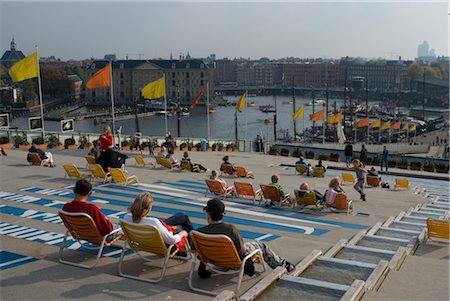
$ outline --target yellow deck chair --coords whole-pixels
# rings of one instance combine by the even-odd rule
[[[263,197],[266,201],[269,200],[276,203],[281,207],[283,203],[288,204],[290,205],[288,206],[294,207],[294,205],[291,199],[289,194],[285,194],[284,198],[282,200],[280,194],[277,188],[273,186],[260,184],[260,186]]]
[[[170,252],[174,245],[165,246],[166,245],[161,235],[160,231],[151,225],[138,224],[132,223],[122,220],[119,223],[126,239],[126,242],[123,247],[118,267],[119,275],[123,277],[152,283],[158,283],[163,279],[167,268],[168,260],[171,258],[186,260],[190,260],[192,257],[189,251],[187,257],[176,256]],[[122,271],[122,265],[124,260],[124,256],[128,248],[135,252],[137,254],[145,261],[150,261],[141,255],[139,252],[144,252],[154,254],[163,257],[164,260],[161,272],[158,278],[154,279],[150,279],[126,274]]]
[[[156,157],[155,160],[156,160],[156,164],[164,167],[168,169],[172,170],[173,168],[171,161],[169,159],[160,157]]]
[[[341,174],[342,178],[342,184],[346,183],[351,184],[353,185],[355,182],[355,180],[352,174],[347,173],[343,173]]]
[[[427,219],[427,237],[430,238],[436,238],[450,240],[450,221],[446,220]]]
[[[324,177],[325,173],[325,169],[322,167],[314,167],[312,168],[313,172],[313,177]]]
[[[235,189],[233,186],[230,186],[225,189],[222,184],[222,183],[217,180],[214,180],[206,179],[205,182],[206,183],[208,188],[207,189],[205,193],[205,196],[207,196],[208,191],[216,195],[225,197],[230,196],[230,195],[234,197]]]
[[[252,184],[250,183],[236,182],[234,182],[235,191],[237,196],[244,197],[251,197],[254,204],[258,196],[260,198],[259,203],[261,203],[261,190],[259,189],[255,192]]]
[[[120,229],[116,229],[104,236],[101,235],[93,219],[88,214],[79,212],[77,213],[66,212],[62,210],[59,210],[59,215],[64,224],[67,229],[65,236],[60,246],[59,253],[59,261],[62,263],[83,268],[90,269],[94,268],[98,263],[105,246],[110,246],[124,236],[120,234],[116,236],[111,240],[107,242],[107,238],[120,232]],[[91,265],[87,265],[70,261],[63,260],[63,253],[65,246],[65,242],[70,235],[81,244],[84,248],[92,250],[98,250],[95,262]],[[86,242],[97,245],[99,246],[86,245]]]
[[[137,166],[145,167],[148,166],[153,166],[153,163],[150,162],[148,163],[145,162],[142,156],[139,155],[135,155],[134,157],[136,165]]]
[[[138,183],[139,182],[137,177],[135,175],[127,177],[124,173],[122,169],[118,168],[108,168],[108,170],[111,176],[114,183],[127,185],[127,184],[135,182],[136,183]]]
[[[295,174],[302,174],[306,173],[307,169],[307,166],[305,165],[296,165],[295,168]]]
[[[191,164],[188,162],[182,162],[180,166],[182,171],[189,171],[190,173],[191,169]]]
[[[396,178],[395,181],[395,189],[409,189],[409,183],[407,179],[402,179]]]
[[[92,174],[88,173],[81,173],[76,166],[77,165],[72,164],[70,165],[63,165],[64,170],[66,171],[66,175],[63,177],[76,178],[81,179],[90,178]]]
[[[209,270],[211,270],[219,274],[238,274],[238,279],[235,290],[236,297],[238,296],[243,276],[245,262],[248,260],[252,260],[252,257],[256,255],[258,256],[264,272],[266,268],[261,249],[254,250],[241,260],[232,240],[227,235],[218,235],[204,234],[194,230],[189,233],[192,242],[195,247],[195,251],[198,255],[193,262],[189,274],[188,283],[191,290],[202,293],[212,295],[218,295],[212,291],[199,288],[193,286],[193,277],[196,266],[200,261],[207,266]]]
[[[92,156],[86,156],[85,159],[87,163],[86,167],[86,169],[88,165],[91,164],[96,164],[96,159]]]
[[[88,165],[88,169],[91,173],[94,179],[98,179],[103,181],[103,183],[105,183],[112,180],[112,178],[109,172],[107,173],[105,172],[101,166],[102,165],[96,164],[91,164],[93,165]]]
[[[295,201],[294,206],[295,208],[295,204],[301,206],[315,206],[316,210],[319,210],[319,204],[316,197],[315,193],[312,191],[303,191],[296,189],[294,191],[295,197]],[[300,196],[300,192],[304,192],[304,193],[303,197]]]

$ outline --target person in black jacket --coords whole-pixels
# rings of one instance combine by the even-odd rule
[[[27,161],[30,162],[31,162],[31,160],[29,156],[30,153],[34,153],[38,154],[41,159],[44,163],[46,165],[50,165],[48,166],[53,167],[55,166],[52,155],[50,152],[45,152],[38,148],[37,148],[36,144],[32,144],[32,145],[28,151],[29,153],[27,157]]]
[[[108,149],[103,151],[100,155],[97,160],[97,163],[101,165],[105,172],[108,172],[108,167],[115,168],[120,168],[125,164],[125,160],[129,157],[128,156],[124,154],[114,150],[111,148]]]
[[[353,156],[353,148],[350,142],[347,142],[347,144],[344,151],[345,153],[345,158],[346,166],[349,167],[350,165],[351,160]]]

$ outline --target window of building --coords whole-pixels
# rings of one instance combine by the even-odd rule
[[[190,63],[186,63],[186,69],[189,69],[190,67]]]
[[[120,63],[119,69],[124,69],[124,63]]]
[[[92,97],[95,98],[96,96],[96,92],[94,91],[92,91]]]
[[[203,78],[204,77],[204,73],[202,72],[200,72],[200,77]]]
[[[123,72],[120,72],[120,78],[123,79]]]
[[[174,72],[172,72],[172,78],[175,78],[176,77],[176,73]]]
[[[94,63],[91,65],[91,69],[95,69],[96,67],[95,63]]]
[[[172,86],[176,86],[176,84],[175,80],[172,80]]]
[[[171,68],[174,69],[176,69],[176,64],[174,63],[173,62]]]
[[[203,86],[204,85],[204,81],[202,80],[200,80],[200,85]]]
[[[120,97],[124,97],[124,92],[122,90],[120,93]]]
[[[124,81],[122,80],[120,80],[120,84],[123,85],[124,83]]]
[[[190,91],[186,91],[186,97],[190,97]]]
[[[186,72],[186,78],[190,79],[189,78],[190,74],[189,72]]]

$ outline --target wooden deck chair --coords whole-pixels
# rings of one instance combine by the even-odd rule
[[[236,166],[235,169],[235,173],[237,177],[254,178],[254,173],[250,171],[250,172],[245,169],[245,168],[240,166]]]
[[[102,165],[96,164],[91,164],[93,165],[88,165],[88,169],[91,173],[93,177],[93,179],[98,179],[103,181],[103,183],[105,183],[112,180],[112,178],[109,172],[107,173],[105,172],[101,166]]]
[[[85,159],[87,163],[86,167],[86,169],[88,165],[92,164],[96,164],[96,159],[92,156],[86,156]]]
[[[342,178],[342,184],[346,183],[351,184],[353,185],[355,182],[355,180],[352,174],[347,173],[343,173],[341,174]]]
[[[324,177],[325,173],[325,169],[322,167],[314,167],[312,168],[313,172],[313,177]]]
[[[156,164],[166,168],[172,170],[173,168],[171,161],[169,159],[160,157],[155,157],[156,163]],[[156,168],[156,165],[155,166]]]
[[[348,214],[352,212],[353,210],[353,205],[351,200],[347,200],[347,196],[343,193],[338,193],[335,198],[334,203],[329,205],[328,206],[337,210],[344,211]]]
[[[72,164],[70,165],[63,165],[64,171],[65,169],[66,174],[64,177],[74,178],[81,179],[90,178],[92,174],[88,173],[81,173],[76,166],[77,165]]]
[[[253,203],[255,203],[257,197],[259,197],[259,203],[261,203],[261,190],[259,189],[255,192],[252,184],[250,183],[236,182],[234,182],[235,192],[237,196],[245,197],[249,197],[252,198]]]
[[[281,207],[283,203],[288,203],[290,207],[294,207],[294,205],[291,199],[289,194],[285,194],[284,198],[282,200],[277,188],[273,186],[268,185],[260,184],[260,186],[263,197],[266,201],[269,200],[272,202],[274,202],[278,203],[278,206]]]
[[[144,167],[149,166],[153,166],[153,163],[150,162],[146,163],[143,158],[143,157],[139,155],[135,155],[134,157],[135,161],[135,165],[137,166]]]
[[[215,234],[215,235],[201,233],[195,230],[192,230],[189,235],[197,253],[191,267],[189,274],[188,283],[191,290],[210,295],[217,295],[216,293],[193,286],[193,276],[197,263],[201,262],[206,265],[208,269],[220,274],[238,274],[238,279],[235,290],[236,296],[239,296],[239,291],[243,277],[245,262],[248,260],[252,260],[252,257],[256,255],[260,257],[260,262],[264,272],[266,268],[261,249],[254,250],[241,260],[233,242],[228,236]]]
[[[28,157],[31,161],[31,163],[32,165],[43,166],[47,165],[47,163],[45,163],[37,153],[28,153]]]
[[[104,236],[101,235],[93,219],[88,214],[79,212],[77,213],[66,212],[62,210],[59,210],[59,215],[67,230],[59,250],[59,261],[62,263],[83,268],[90,269],[94,268],[98,263],[105,246],[111,246],[124,235],[117,235],[120,231],[120,229],[116,229]],[[87,265],[65,260],[63,258],[63,252],[65,247],[65,243],[70,234],[84,248],[92,250],[98,250],[95,262],[91,265]],[[85,242],[97,245],[97,246],[88,245]],[[114,237],[109,241],[107,241],[109,237]]]
[[[181,259],[186,261],[192,258],[190,251],[186,257],[175,256],[176,252],[172,253],[173,245],[166,246],[159,230],[153,226],[149,225],[130,223],[121,219],[119,223],[125,236],[126,242],[123,246],[119,262],[118,269],[119,275],[123,277],[152,283],[158,283],[163,279],[167,268],[168,260],[171,258]],[[144,252],[154,254],[163,257],[164,260],[161,272],[158,278],[154,279],[150,279],[126,274],[122,271],[122,265],[124,261],[124,255],[128,248],[128,247],[138,255],[145,261],[150,261],[140,254],[140,252]]]
[[[295,174],[302,174],[306,173],[307,169],[307,166],[305,165],[296,165],[295,168]]]
[[[221,164],[220,168],[221,174],[221,175],[226,174],[232,176],[236,175],[235,174],[235,172],[232,166],[233,165],[227,164]]]
[[[314,191],[303,191],[296,189],[294,191],[295,197],[294,208],[295,206],[295,205],[304,206],[315,206],[316,210],[319,210],[319,204],[315,195]],[[303,197],[300,196],[300,192],[304,192],[304,193]]]
[[[395,181],[395,189],[409,189],[409,187],[408,180],[406,179],[402,179],[396,178]]]
[[[366,181],[368,186],[376,187],[380,186],[380,181],[378,176],[371,176],[367,175],[366,177]]]
[[[137,177],[135,175],[126,177],[122,169],[118,168],[108,168],[108,170],[111,176],[114,183],[127,185],[127,184],[135,182],[136,183],[138,183],[139,182]]]
[[[225,189],[222,184],[222,183],[217,180],[214,180],[206,179],[205,182],[206,183],[208,188],[207,189],[205,193],[205,196],[207,196],[208,191],[216,195],[226,197],[231,195],[233,198],[235,194],[235,188],[232,186],[230,186]]]
[[[431,218],[427,219],[427,237],[430,238],[436,238],[450,240],[450,221],[446,220],[440,220],[430,219]]]

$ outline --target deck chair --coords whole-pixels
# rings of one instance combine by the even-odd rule
[[[166,246],[159,230],[151,225],[147,225],[130,223],[121,219],[119,223],[125,236],[126,242],[123,246],[119,262],[118,269],[119,275],[123,277],[152,283],[158,283],[163,279],[166,271],[168,262],[170,258],[180,259],[188,261],[192,258],[190,251],[187,257],[176,256],[176,252],[172,253],[173,245]],[[124,261],[124,255],[128,248],[135,252],[139,257],[145,261],[150,261],[141,255],[140,252],[144,252],[154,254],[163,257],[164,260],[161,272],[158,278],[154,279],[150,279],[126,274],[122,271],[122,265]]]
[[[46,163],[45,163],[37,153],[28,153],[28,157],[30,160],[32,165],[42,166],[46,166],[48,164]]]
[[[324,177],[325,171],[326,170],[322,167],[314,167],[312,168],[313,172],[313,177]]]
[[[210,290],[206,290],[194,287],[192,282],[194,273],[197,263],[201,262],[207,266],[211,270],[219,274],[238,274],[238,279],[235,290],[236,297],[238,296],[243,276],[245,263],[248,260],[252,260],[252,257],[256,255],[260,257],[260,262],[263,268],[263,273],[266,269],[265,263],[264,261],[262,252],[259,248],[250,253],[241,260],[233,242],[227,235],[218,235],[204,234],[194,230],[189,234],[198,256],[195,256],[195,259],[192,264],[189,274],[188,283],[191,290],[210,295],[218,295]]]
[[[232,166],[233,165],[227,164],[221,164],[220,168],[221,174],[221,175],[226,174],[232,176],[236,175],[235,174],[235,172]]]
[[[90,178],[92,174],[88,173],[81,173],[76,166],[77,165],[72,164],[70,165],[63,165],[63,167],[66,173],[65,178],[68,176],[70,178],[74,178],[81,179]]]
[[[254,173],[250,171],[250,172],[245,169],[245,168],[240,166],[236,166],[235,169],[235,173],[237,177],[254,178]]]
[[[367,175],[366,177],[366,181],[368,186],[376,187],[380,186],[380,181],[378,176],[371,176]]]
[[[137,177],[135,175],[127,177],[122,169],[118,168],[108,168],[108,170],[111,176],[114,183],[127,185],[127,184],[135,182],[136,183],[138,183],[139,182]]]
[[[238,196],[245,197],[251,197],[254,204],[258,195],[260,198],[259,203],[261,203],[261,190],[259,189],[255,192],[252,184],[250,183],[236,182],[234,182],[234,186],[236,195]]]
[[[427,219],[427,238],[432,239],[430,238],[434,238],[450,240],[450,221],[446,220],[442,220],[430,219],[431,218]]]
[[[294,208],[296,204],[297,205],[306,207],[307,206],[315,206],[316,210],[319,210],[319,204],[317,200],[316,195],[313,191],[300,191],[302,190],[295,189],[294,191],[295,197]],[[304,193],[303,197],[300,196],[300,192],[304,192]]]
[[[86,162],[87,162],[86,167],[86,169],[88,165],[92,164],[96,164],[96,159],[92,156],[86,156],[85,158]]]
[[[59,210],[59,215],[67,230],[59,250],[59,261],[62,263],[83,268],[90,269],[94,268],[98,263],[105,246],[110,246],[120,239],[123,235],[116,235],[118,233],[121,229],[116,229],[104,236],[101,235],[93,219],[88,214],[80,212],[76,213],[66,212],[62,210]],[[63,252],[65,248],[65,243],[70,234],[84,249],[98,250],[95,262],[91,265],[87,265],[65,260],[63,258]],[[115,235],[117,236],[107,242],[108,237]],[[98,246],[87,245],[86,242],[93,244]]]
[[[395,181],[395,189],[409,189],[408,182],[408,180],[406,179],[402,179],[396,178]]]
[[[269,200],[272,202],[274,202],[278,203],[278,206],[281,207],[283,203],[288,203],[290,207],[294,207],[294,205],[291,199],[289,194],[285,194],[284,198],[282,200],[277,188],[273,186],[260,184],[260,186],[262,193],[263,197],[266,201]]]
[[[338,193],[336,196],[333,204],[327,205],[330,207],[340,211],[344,211],[348,214],[352,212],[353,210],[352,200],[347,200],[347,196],[343,193]]]
[[[184,162],[182,163],[181,163],[180,167],[182,171],[189,171],[190,173],[191,169],[191,164],[188,162]]]
[[[346,183],[351,184],[353,185],[355,182],[355,180],[352,174],[347,173],[343,173],[341,174],[342,178],[342,184]]]
[[[155,157],[156,163],[156,164],[164,167],[168,169],[172,170],[173,168],[171,161],[169,159],[160,157]],[[156,168],[156,165],[155,166]]]
[[[208,188],[207,189],[205,193],[205,196],[207,196],[208,191],[216,195],[226,197],[231,195],[233,198],[235,193],[235,188],[232,186],[230,186],[225,189],[222,184],[222,183],[217,180],[214,180],[206,179],[205,182],[206,183]]]
[[[296,165],[295,168],[295,174],[302,174],[306,173],[307,169],[307,166],[305,165]]]
[[[88,169],[91,173],[93,177],[93,179],[98,179],[103,181],[103,183],[105,183],[112,180],[112,178],[109,172],[107,173],[105,172],[101,166],[102,165],[96,164],[90,164],[92,165],[88,165]]]
[[[135,165],[138,166],[144,167],[149,166],[153,166],[153,163],[150,162],[146,163],[143,158],[143,157],[139,155],[135,155],[134,157],[135,161]]]

